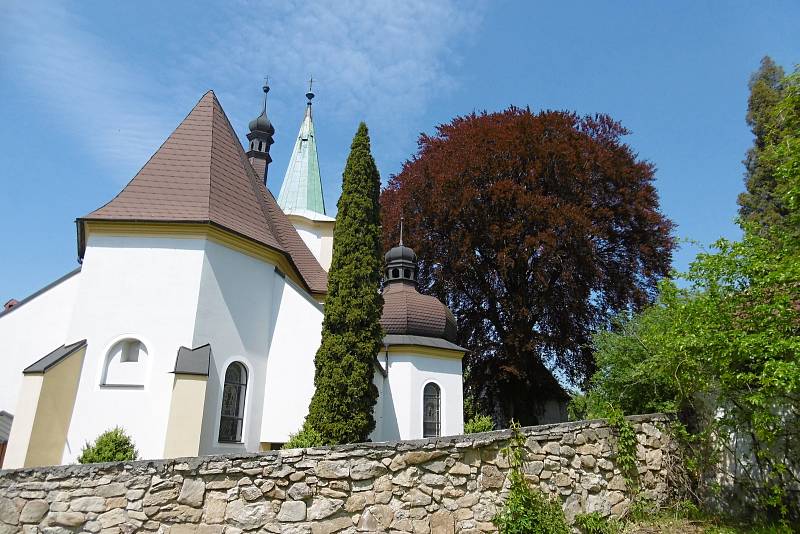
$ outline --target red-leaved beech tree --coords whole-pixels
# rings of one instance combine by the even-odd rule
[[[595,369],[591,344],[592,333],[619,311],[638,308],[652,300],[658,280],[669,273],[674,242],[671,222],[660,211],[652,164],[640,159],[621,138],[629,132],[608,116],[581,117],[570,112],[538,112],[512,107],[502,112],[467,115],[438,127],[435,135],[421,135],[418,151],[391,180],[381,196],[384,248],[397,244],[400,216],[405,217],[405,242],[415,249],[420,259],[420,289],[447,302],[458,320],[460,342],[470,350],[466,363],[467,392],[480,408],[504,427],[512,417],[524,424],[538,423],[546,400],[565,396],[550,371],[575,384],[583,384]]]

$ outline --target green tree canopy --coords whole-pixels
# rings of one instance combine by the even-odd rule
[[[746,121],[754,136],[753,145],[748,151],[744,163],[746,168],[745,177],[746,191],[740,194],[738,199],[740,216],[743,222],[757,224],[765,228],[778,223],[787,215],[782,200],[776,189],[775,162],[765,153],[765,149],[774,141],[776,113],[774,108],[782,99],[784,70],[767,56],[762,59],[760,67],[752,76],[749,85],[750,93]]]
[[[370,141],[366,125],[361,123],[355,136],[343,175],[342,193],[339,200],[334,236],[332,261],[328,277],[328,294],[325,302],[321,345],[315,357],[315,392],[310,404],[307,422],[326,444],[332,444],[365,441],[375,426],[372,411],[379,393],[373,383],[374,361],[382,345],[382,329],[379,323],[384,301],[379,291],[382,262],[379,206],[380,178],[370,150]]]
[[[717,453],[728,453],[731,461],[743,463],[737,483],[746,486],[741,495],[758,495],[762,508],[800,517],[800,505],[794,493],[800,488],[800,259],[800,87],[800,76],[797,72],[780,83],[785,89],[782,99],[772,106],[767,142],[761,147],[761,156],[770,163],[775,182],[774,192],[779,195],[789,223],[764,226],[761,221],[744,221],[745,236],[739,243],[721,239],[711,252],[700,254],[682,277],[688,285],[682,288],[671,282],[662,283],[659,301],[638,315],[621,315],[614,329],[594,336],[598,367],[587,401],[589,416],[603,416],[612,405],[632,414],[654,411],[678,411],[688,432],[712,438],[706,441]],[[755,455],[751,458],[734,446],[734,439],[747,439]]]

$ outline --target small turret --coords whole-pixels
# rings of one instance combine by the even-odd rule
[[[399,244],[388,251],[385,255],[385,280],[387,284],[395,282],[409,282],[416,285],[417,275],[417,257],[415,253],[411,248],[404,246],[403,241],[403,218],[401,218],[400,229],[400,239]]]
[[[266,185],[267,179],[268,166],[272,159],[269,153],[270,147],[274,142],[273,138],[275,130],[267,115],[267,95],[270,89],[269,85],[266,81],[262,89],[264,93],[263,108],[261,114],[249,123],[249,132],[246,137],[249,141],[249,148],[247,155],[251,164],[258,175]]]
[[[400,243],[385,254],[385,283],[383,291],[384,305],[381,320],[382,327],[387,335],[411,335],[442,339],[452,342],[456,340],[457,328],[455,318],[447,306],[433,296],[420,294],[417,290],[417,256],[413,250],[403,244],[403,229],[401,220]]]

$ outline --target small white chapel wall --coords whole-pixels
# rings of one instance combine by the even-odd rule
[[[439,357],[416,354],[409,352],[388,352],[388,375],[382,389],[383,398],[379,404],[382,414],[376,419],[381,421],[380,433],[376,432],[371,437],[376,441],[391,441],[405,439],[420,439],[423,435],[422,421],[423,391],[426,384],[432,382],[439,386],[441,393],[440,405],[441,427],[441,435],[457,435],[463,433],[463,404],[462,363],[460,359]],[[385,365],[385,353],[379,353],[378,358],[381,365]]]

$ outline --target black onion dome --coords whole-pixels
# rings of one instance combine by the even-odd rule
[[[400,245],[394,247],[387,252],[384,258],[387,265],[396,261],[403,261],[417,263],[417,257],[414,251],[409,247]]]
[[[249,122],[249,128],[250,132],[258,132],[265,133],[271,135],[275,134],[275,129],[268,118],[264,110],[258,117]]]

